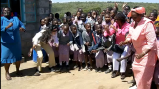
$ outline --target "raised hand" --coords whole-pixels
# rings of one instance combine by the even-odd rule
[[[116,3],[115,1],[115,7],[119,7],[118,6],[119,3]]]
[[[127,4],[128,3],[124,3],[122,6],[123,9]]]

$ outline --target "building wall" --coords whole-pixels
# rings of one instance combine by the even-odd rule
[[[32,46],[32,39],[37,32],[39,31],[40,23],[40,19],[45,18],[43,17],[49,16],[47,15],[51,12],[50,7],[51,9],[50,0],[36,0],[36,22],[30,23],[26,23],[26,30],[25,34],[24,32],[21,32],[21,36],[22,48],[22,54],[25,55],[23,56],[27,58],[29,56],[27,56],[29,51]],[[28,17],[30,16],[26,14],[26,19],[28,19],[32,17]],[[29,9],[28,5],[27,8],[24,9],[28,10]]]

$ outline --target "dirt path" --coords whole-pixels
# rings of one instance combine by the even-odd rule
[[[126,83],[132,79],[132,77],[126,77],[126,78],[123,82],[120,78],[120,76],[119,76],[116,78],[113,79],[112,80],[110,72],[109,74],[105,74],[104,72],[100,73],[96,73],[95,70],[91,71],[83,71],[83,70],[79,72],[78,70],[71,70],[71,73],[61,73],[63,74],[55,73],[51,73],[46,69],[47,64],[43,63],[43,70],[46,70],[46,72],[41,74],[41,76],[32,76],[34,73],[35,69],[33,68],[34,64],[32,61],[27,61],[27,62],[22,64],[21,67],[22,72],[26,75],[23,77],[15,77],[15,66],[13,65],[11,65],[10,70],[11,76],[13,76],[11,81],[7,81],[4,77],[4,67],[1,67],[1,88],[4,89],[128,89],[131,85]]]

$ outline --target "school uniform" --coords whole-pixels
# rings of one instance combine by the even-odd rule
[[[91,24],[91,28],[94,32],[94,28],[95,20],[94,20],[91,18],[86,18],[86,23],[90,23]]]
[[[48,43],[40,42],[39,39],[45,31],[45,30],[42,29],[42,30],[35,35],[32,40],[34,46],[35,44],[36,46],[36,48],[35,49],[37,53],[37,58],[38,56],[37,61],[37,67],[39,70],[40,72],[41,70],[42,65],[43,55],[41,49],[42,47],[44,49],[49,56],[49,66],[50,68],[54,66],[55,66],[55,59],[54,52],[51,47]]]
[[[95,53],[96,65],[97,68],[102,68],[104,65],[104,54],[103,50],[99,50],[97,51],[99,52]],[[100,47],[102,46],[102,35],[97,35],[99,34],[95,33],[94,33],[93,37],[94,35],[93,39],[92,50],[96,50]]]
[[[55,47],[55,44],[59,45],[59,40],[57,36],[58,32],[56,34],[52,36],[52,37],[49,41],[49,43],[52,48],[54,52],[55,57],[58,57],[59,56],[58,51],[58,47]]]
[[[77,23],[77,25],[78,31],[82,33],[84,31],[86,31],[85,27],[83,26],[87,23],[85,22],[84,22],[81,20],[80,19]],[[74,24],[76,25],[75,22]]]
[[[74,53],[74,61],[84,62],[83,61],[84,57],[85,47],[83,43],[82,35],[78,30],[76,35],[75,36],[72,32],[71,36],[72,34],[72,42],[70,43],[72,43],[70,47],[71,47],[71,49]]]
[[[66,45],[70,42],[71,37],[71,35],[69,34],[71,34],[69,30],[68,33],[65,35],[63,32],[63,30],[61,30],[58,32],[59,44],[59,60],[60,64],[62,62],[69,62],[69,52],[70,46]],[[70,44],[71,44],[72,43],[70,43]]]
[[[88,47],[86,44],[85,47],[86,54],[90,54],[89,53],[88,49],[92,46],[93,39],[92,35],[93,31],[91,31],[88,33],[87,31],[83,31],[82,34],[83,42],[85,45],[88,41],[89,43]]]

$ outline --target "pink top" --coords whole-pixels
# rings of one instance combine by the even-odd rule
[[[116,23],[117,27],[116,25],[117,30],[116,35],[116,44],[118,44],[123,41],[125,41],[125,35],[129,30],[130,24],[126,22],[125,22],[121,29],[120,29],[118,25]]]

